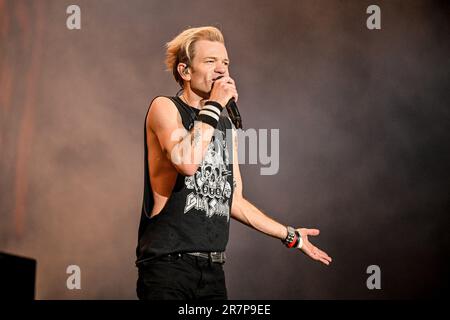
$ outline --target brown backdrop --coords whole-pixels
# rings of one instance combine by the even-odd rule
[[[169,73],[164,71],[164,43],[188,26],[215,25],[223,30],[232,64],[231,71],[240,92],[239,106],[246,128],[280,129],[280,168],[277,175],[260,176],[261,165],[241,165],[245,196],[265,212],[285,224],[321,228],[322,234],[314,241],[335,259],[329,268],[283,248],[279,242],[232,221],[226,268],[229,295],[231,299],[394,298],[437,296],[446,288],[448,240],[446,225],[449,203],[449,66],[449,4],[443,1],[376,1],[381,8],[382,30],[371,31],[366,28],[366,9],[373,1],[276,1],[262,0],[228,1],[203,0],[133,1],[75,1],[81,8],[82,30],[67,30],[66,23],[68,1],[0,0],[0,250],[37,258],[37,299],[135,299],[136,270],[134,253],[143,191],[143,143],[144,117],[153,95],[174,94],[179,89]],[[382,290],[369,291],[366,287],[366,268],[373,264],[381,266]],[[66,289],[66,267],[72,264],[81,266],[81,291]]]

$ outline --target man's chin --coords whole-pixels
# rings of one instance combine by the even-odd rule
[[[208,99],[210,95],[211,91],[207,92],[206,92],[202,90],[191,88],[191,92],[192,90],[195,94],[203,99]]]

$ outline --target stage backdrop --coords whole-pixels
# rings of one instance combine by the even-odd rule
[[[239,91],[239,106],[246,129],[267,129],[267,137],[279,128],[279,166],[275,175],[262,175],[263,157],[254,164],[241,164],[245,197],[273,218],[288,225],[320,228],[321,236],[311,240],[335,259],[328,268],[233,220],[225,268],[230,299],[377,299],[439,296],[447,287],[447,274],[449,186],[450,68],[448,1],[339,1],[257,0],[235,1],[198,0],[132,1],[52,1],[0,0],[0,250],[37,259],[37,299],[135,299],[135,250],[143,190],[144,117],[154,95],[174,95],[179,88],[163,64],[165,43],[187,27],[213,25],[222,29],[231,62],[231,72]],[[380,9],[381,29],[367,29],[368,7],[375,3]],[[378,265],[382,289],[368,290],[368,266]],[[68,290],[67,280],[74,271],[68,266],[77,265],[81,274],[80,289]],[[81,29],[69,29],[73,11],[65,12],[74,3],[80,8]]]

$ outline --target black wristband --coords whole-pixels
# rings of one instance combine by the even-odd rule
[[[206,101],[204,106],[199,113],[197,118],[198,120],[206,123],[216,128],[217,124],[218,124],[220,115],[223,109],[223,107],[218,102],[214,101]]]
[[[206,106],[207,105],[211,105],[217,107],[219,110],[220,113],[222,111],[224,107],[219,103],[217,101],[209,100],[207,101],[206,101],[204,105]]]

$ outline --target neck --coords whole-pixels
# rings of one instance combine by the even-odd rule
[[[206,101],[208,100],[206,99],[205,99],[195,93],[187,86],[183,89],[183,94],[180,96],[182,100],[190,106],[197,109],[201,109]]]

